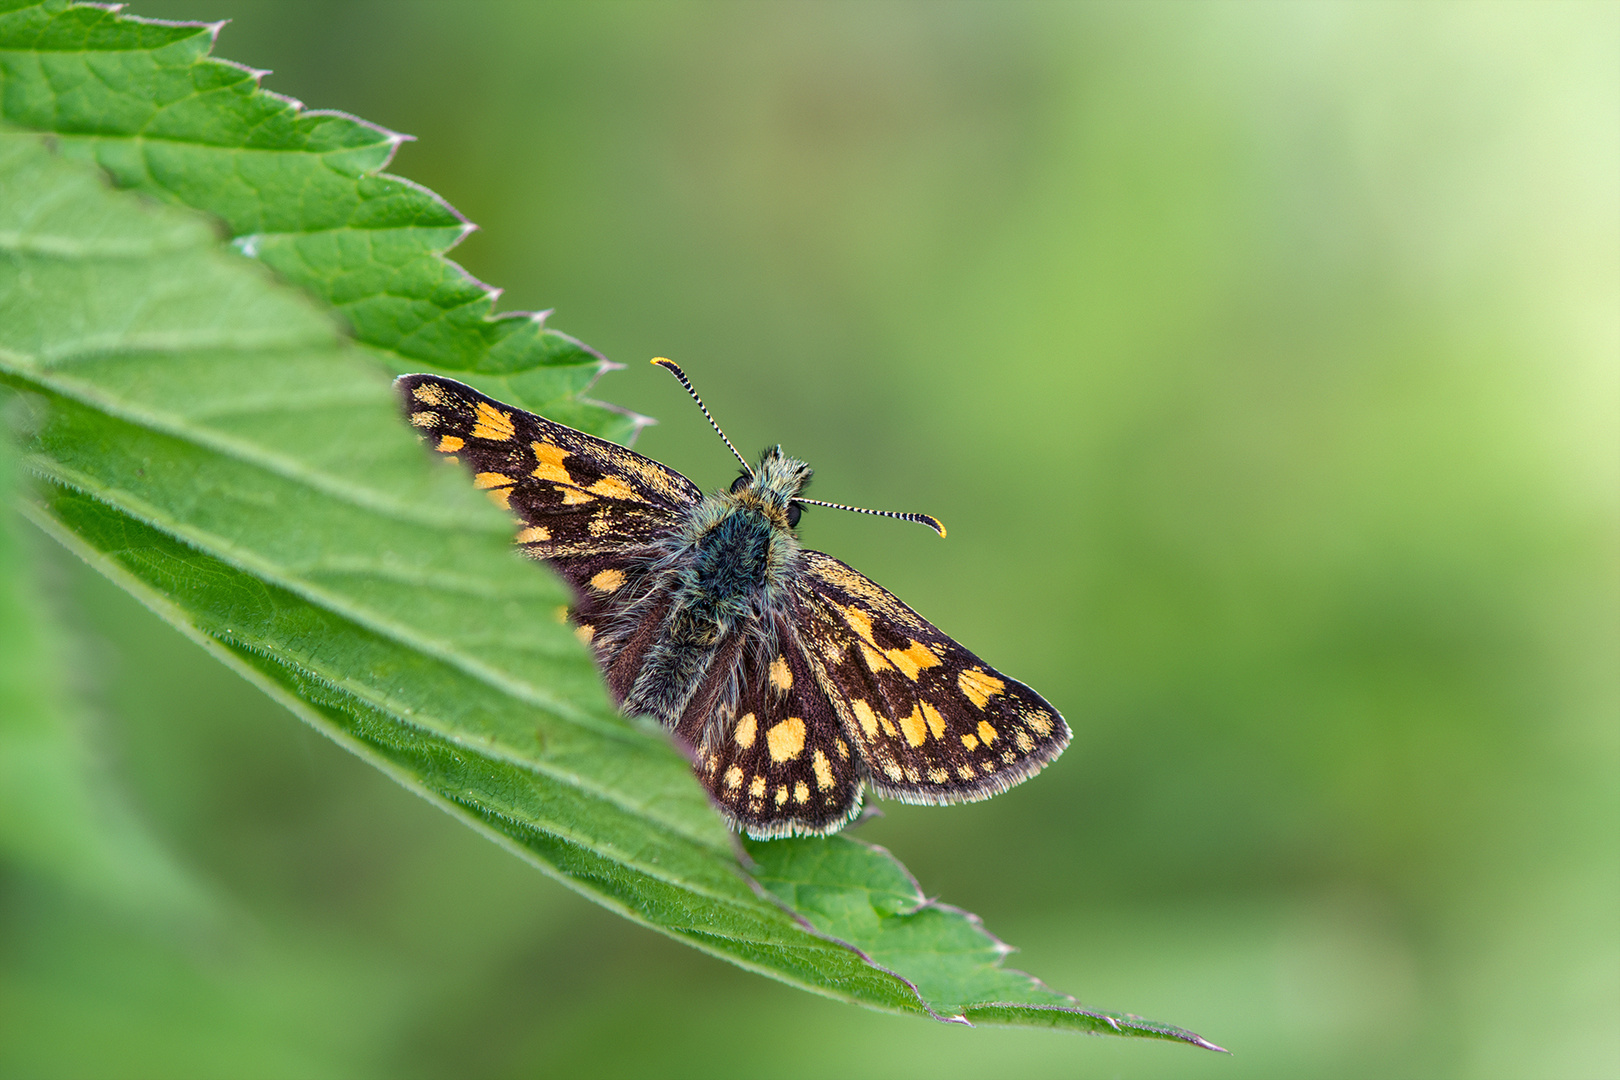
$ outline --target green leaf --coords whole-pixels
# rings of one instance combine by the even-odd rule
[[[513,313],[491,318],[497,293],[442,256],[473,228],[441,198],[418,185],[382,172],[405,137],[344,114],[303,109],[299,103],[258,88],[263,73],[208,56],[221,25],[145,22],[90,4],[0,2],[0,69],[6,82],[0,120],[56,135],[62,154],[96,161],[122,186],[207,212],[221,221],[236,246],[328,303],[342,315],[354,336],[397,372],[434,371],[457,377],[503,400],[611,438],[630,438],[647,420],[580,396],[611,363],[572,337],[545,327],[543,315]]]
[[[655,725],[626,723],[609,705],[587,652],[551,614],[568,600],[560,583],[512,553],[509,522],[448,463],[430,461],[400,419],[381,365],[445,371],[598,432],[629,433],[630,419],[577,397],[602,361],[533,319],[489,319],[490,294],[441,256],[463,225],[437,196],[380,173],[397,138],[353,119],[313,113],[261,91],[247,70],[207,58],[213,28],[139,22],[100,8],[55,3],[0,6],[0,102],[9,121],[52,133],[55,155],[35,136],[0,133],[0,385],[16,389],[30,416],[24,461],[42,483],[24,511],[48,532],[308,722],[564,883],[632,919],[753,970],[832,997],[899,1013],[1206,1042],[1183,1030],[1089,1009],[999,965],[1006,950],[966,912],[926,902],[888,854],[846,838],[749,845],[752,875],[681,755]],[[65,158],[97,161],[118,181],[163,201],[107,190],[95,172]],[[340,312],[362,344],[350,344],[311,293]],[[223,219],[235,242],[227,247],[196,209]],[[273,282],[263,263],[307,292]]]
[[[66,688],[67,635],[52,620],[35,586],[35,568],[11,507],[15,504],[18,466],[10,439],[0,437],[0,862],[112,907],[155,917],[170,924],[214,916],[204,893],[147,832],[96,769],[85,718]],[[0,433],[4,433],[4,407],[15,404],[10,393],[0,387]]]

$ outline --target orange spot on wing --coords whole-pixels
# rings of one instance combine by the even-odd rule
[[[829,761],[825,754],[819,749],[813,753],[812,765],[818,788],[824,791],[833,787],[834,780]]]
[[[622,570],[611,568],[600,571],[590,579],[590,584],[593,589],[603,593],[611,593],[622,587],[626,579]]]
[[[516,432],[509,413],[494,408],[486,402],[480,401],[476,403],[476,421],[472,433],[472,437],[493,441],[506,441],[511,439]]]
[[[766,731],[766,739],[772,761],[781,762],[796,758],[803,751],[806,732],[806,728],[802,718],[790,717]]]
[[[785,691],[791,688],[793,680],[791,672],[784,657],[778,656],[770,665],[768,675],[770,684],[780,691]]]
[[[958,677],[958,685],[961,690],[977,708],[983,710],[991,697],[1004,692],[1006,683],[1001,679],[979,668],[972,668],[961,672]]]
[[[643,501],[636,491],[617,477],[607,476],[590,485],[587,490],[604,497],[637,502]]]
[[[863,699],[854,699],[851,704],[852,709],[861,728],[868,739],[876,738],[878,730],[878,723],[876,715],[868,703]]]
[[[914,706],[911,714],[899,720],[899,726],[908,743],[913,746],[921,745],[927,735],[927,725],[918,708]]]
[[[539,479],[573,485],[573,478],[562,464],[563,460],[571,456],[569,452],[551,444],[538,441],[531,441],[531,448],[535,454],[538,462],[531,475]]]
[[[884,655],[911,681],[916,681],[921,670],[940,665],[941,661],[933,652],[920,642],[913,641],[906,650],[889,649],[884,651]]]
[[[893,666],[885,659],[883,654],[864,642],[860,642],[859,646],[864,660],[869,670],[875,673],[884,670],[892,670]]]

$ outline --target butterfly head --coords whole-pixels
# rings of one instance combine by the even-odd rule
[[[779,445],[765,451],[752,475],[745,473],[738,476],[726,496],[739,507],[755,510],[779,528],[791,529],[798,524],[802,508],[796,500],[813,475],[810,465],[786,455]]]

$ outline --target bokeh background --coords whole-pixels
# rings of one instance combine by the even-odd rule
[[[740,446],[779,442],[816,465],[818,497],[939,515],[951,534],[818,509],[805,515],[804,539],[860,567],[1067,713],[1075,745],[1039,779],[987,804],[942,810],[889,805],[857,834],[892,847],[932,893],[975,911],[1022,952],[1012,960],[1089,1003],[1189,1026],[1237,1052],[927,1023],[866,1012],[773,984],[619,920],[543,878],[308,730],[85,568],[35,537],[51,602],[64,621],[103,776],[228,916],[204,936],[109,913],[9,870],[0,882],[0,1062],[9,1076],[1367,1077],[1614,1077],[1620,1063],[1620,4],[409,3],[147,0],[135,14],[232,20],[217,53],[274,72],[268,88],[418,135],[395,163],[483,226],[455,255],[517,308],[556,308],[552,322],[625,363],[595,394],[660,418],[638,445],[711,487],[730,481],[730,456],[650,355],[678,358]]]

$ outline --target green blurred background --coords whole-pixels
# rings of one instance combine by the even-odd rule
[[[557,308],[552,322],[627,364],[595,393],[661,419],[638,446],[713,488],[731,479],[730,456],[650,355],[679,359],[741,447],[779,441],[817,466],[817,497],[939,515],[951,535],[826,510],[807,513],[801,535],[871,574],[999,667],[1036,686],[1071,719],[1075,745],[1039,779],[985,805],[944,809],[892,806],[856,834],[892,847],[931,893],[980,913],[1029,970],[1089,1003],[1189,1026],[1237,1054],[1027,1031],[967,1030],[866,1012],[773,984],[626,923],[553,884],[316,735],[34,533],[102,775],[222,912],[203,932],[108,909],[13,866],[0,877],[0,1070],[10,1076],[1399,1077],[1620,1076],[1620,6],[1612,4],[518,4],[148,0],[134,14],[232,20],[218,55],[274,71],[268,88],[417,135],[395,170],[436,190],[484,228],[454,254],[516,308]]]

